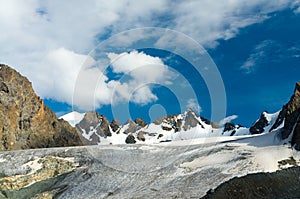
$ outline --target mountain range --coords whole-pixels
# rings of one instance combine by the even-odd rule
[[[263,112],[257,121],[249,128],[229,122],[223,126],[202,117],[190,109],[181,114],[171,115],[160,118],[149,124],[139,117],[133,121],[130,119],[123,125],[116,119],[110,122],[105,116],[93,111],[82,113],[74,111],[63,116],[58,119],[54,113],[48,107],[44,105],[43,100],[34,93],[32,86],[28,79],[17,72],[7,65],[0,65],[0,141],[0,150],[8,150],[51,147],[64,146],[94,145],[113,144],[141,144],[143,143],[148,144],[181,140],[188,140],[206,137],[232,136],[251,135],[274,132],[276,131],[279,138],[285,142],[290,142],[295,149],[300,150],[300,83],[296,83],[295,91],[290,100],[281,110],[273,114]]]
[[[221,126],[218,123],[210,121],[200,116],[190,109],[181,114],[171,115],[159,118],[152,123],[148,124],[142,119],[138,118],[133,121],[129,119],[125,124],[121,125],[119,121],[115,119],[110,123],[105,116],[94,111],[90,111],[86,113],[79,113],[74,111],[59,118],[64,119],[77,128],[78,132],[86,139],[82,141],[86,144],[114,144],[155,143],[182,140],[188,140],[206,137],[232,136],[253,135],[273,132],[277,132],[279,139],[286,143],[290,143],[295,149],[300,150],[300,83],[296,83],[294,93],[288,103],[281,108],[278,112],[271,114],[263,111],[258,120],[254,122],[250,128],[244,127],[241,125],[228,122]]]
[[[300,150],[299,133],[300,83],[297,83],[292,98],[278,112],[271,114],[264,111],[250,128],[229,122],[223,125],[207,120],[190,109],[180,114],[166,116],[158,119],[148,125],[143,119],[128,120],[125,124],[121,124],[117,119],[110,121],[104,116],[94,111],[84,113],[72,112],[59,118],[53,113],[33,91],[31,84],[27,79],[11,68],[0,64],[0,149],[6,152],[0,152],[0,198],[16,198],[20,199],[35,198],[174,198],[238,198],[242,197],[263,198],[299,198],[299,177],[300,153],[290,148]],[[34,150],[16,150],[32,148],[42,148]]]

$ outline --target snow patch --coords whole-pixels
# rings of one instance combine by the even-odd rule
[[[34,173],[43,168],[43,164],[42,163],[38,163],[38,161],[42,158],[36,158],[35,160],[31,161],[28,162],[22,165],[23,168],[25,168],[29,167],[31,169],[30,173],[26,174],[29,175],[34,174]]]
[[[79,123],[84,117],[85,113],[80,113],[76,111],[72,111],[74,112],[71,112],[60,117],[59,118],[59,119],[63,119],[68,122],[69,122],[70,125],[74,127],[75,127],[75,125]]]

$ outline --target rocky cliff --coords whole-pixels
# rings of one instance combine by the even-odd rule
[[[63,120],[58,120],[54,112],[44,105],[43,100],[35,94],[31,84],[28,79],[8,66],[6,65],[0,65],[0,150],[13,150],[35,148],[68,146],[81,145],[81,141],[76,129],[71,127],[69,123]]]
[[[294,93],[287,105],[285,106],[286,108],[285,120],[284,131],[282,132],[282,136],[283,138],[287,138],[292,132],[292,137],[291,144],[298,150],[300,150],[300,102],[300,83],[299,81],[296,85]]]
[[[284,121],[284,125],[281,131],[281,135],[282,139],[286,139],[291,138],[291,143],[294,148],[298,150],[300,150],[300,82],[297,82],[295,88],[294,93],[291,98],[289,102],[285,105],[283,107],[278,116],[276,121],[270,130],[271,131],[274,129],[278,128]]]

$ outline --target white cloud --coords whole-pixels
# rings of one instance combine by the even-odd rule
[[[248,58],[242,65],[243,66],[239,67],[247,73],[250,73],[254,71],[257,66],[258,68],[258,64],[259,66],[261,60],[265,57],[268,50],[268,49],[274,45],[274,41],[270,40],[265,40],[263,41],[254,47],[253,51]]]
[[[189,109],[191,109],[198,113],[202,112],[202,108],[201,107],[198,103],[196,99],[189,99],[187,102],[186,108]]]
[[[294,10],[294,13],[299,14],[300,12],[300,5],[298,8]]]
[[[98,38],[106,38],[118,32],[134,28],[154,26],[161,26],[180,31],[187,34],[203,45],[212,47],[216,45],[218,39],[228,39],[234,37],[240,29],[249,25],[260,22],[266,19],[270,13],[290,7],[297,12],[298,4],[292,4],[290,0],[271,1],[267,0],[255,1],[238,0],[216,1],[207,0],[195,1],[183,1],[159,0],[147,1],[111,0],[71,1],[73,2],[54,0],[48,1],[30,0],[26,1],[10,0],[0,0],[0,25],[1,29],[0,40],[0,62],[13,66],[32,81],[35,89],[39,95],[61,101],[70,103],[75,82],[82,63],[87,59],[94,61],[87,54],[97,45]],[[157,58],[153,58],[150,63],[160,64],[158,68],[144,75],[134,65],[130,65],[128,69],[115,64],[115,70],[124,73],[130,72],[131,82],[109,82],[109,84],[103,84],[103,97],[97,97],[97,103],[108,103],[112,88],[118,85],[125,89],[126,93],[118,92],[121,98],[127,99],[135,84],[141,84],[142,80],[166,83],[163,75],[166,69]],[[137,93],[144,93],[150,101],[155,100],[155,96],[151,91],[151,87],[147,87],[136,91],[135,95],[131,97],[140,103],[148,101]],[[137,55],[131,54],[138,59],[146,59],[146,55]],[[129,60],[121,60],[128,67]],[[162,21],[160,16],[166,16],[167,21]],[[255,12],[256,7],[260,9],[259,13]],[[129,41],[123,40],[124,45]],[[247,66],[251,68],[251,61]]]
[[[232,121],[233,120],[237,119],[239,117],[236,115],[231,115],[233,116],[229,116],[221,120],[219,123],[221,126],[227,123]]]
[[[300,0],[295,0],[292,5],[291,7],[294,8],[294,12],[295,14],[299,14],[300,12]]]
[[[289,0],[272,1],[266,0],[255,1],[237,0],[219,1],[203,0],[201,1],[184,1],[180,3],[175,3],[173,4],[176,9],[172,8],[173,12],[176,17],[174,21],[175,23],[175,29],[183,32],[194,38],[203,45],[211,47],[217,45],[217,39],[229,39],[236,36],[241,28],[257,23],[261,22],[268,18],[268,14],[291,6],[291,1]],[[260,12],[255,12],[259,8]]]
[[[152,93],[151,85],[156,84],[161,85],[165,85],[170,84],[170,81],[174,76],[173,72],[168,69],[168,66],[164,65],[163,61],[157,57],[153,57],[142,52],[133,51],[128,53],[126,52],[118,54],[112,53],[108,53],[108,56],[110,59],[113,72],[123,74],[119,81],[112,81],[108,84],[113,85],[114,99],[115,103],[121,101],[128,101],[130,100],[138,104],[146,104],[150,102],[156,101],[158,99],[156,95]]]
[[[102,107],[100,106],[110,104],[115,105],[119,103],[125,103],[131,101],[137,104],[144,105],[148,103],[156,101],[158,98],[152,91],[153,84],[164,85],[170,84],[171,81],[174,76],[172,71],[170,71],[160,58],[150,56],[142,52],[133,51],[128,53],[126,52],[120,54],[110,53],[108,55],[113,72],[118,74],[118,79],[111,79],[104,74],[100,67],[94,67],[98,65],[91,57],[89,62],[84,64],[84,67],[80,67],[78,71],[74,72],[80,74],[78,78],[73,80],[70,77],[70,83],[76,85],[75,89],[73,102],[78,108],[87,110]],[[65,91],[66,92],[61,94],[68,96],[69,92]],[[66,85],[66,87],[70,87],[73,85]]]
[[[164,65],[162,60],[158,57],[153,57],[142,52],[138,53],[140,52],[134,50],[129,53],[125,52],[120,54],[112,53],[108,53],[108,57],[110,58],[112,67],[113,67],[113,71],[116,73],[125,73],[127,74],[133,70],[146,65]]]

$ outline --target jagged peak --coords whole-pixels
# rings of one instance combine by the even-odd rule
[[[0,92],[1,104],[4,106],[0,106],[0,125],[6,126],[9,128],[0,128],[0,150],[10,150],[19,149],[36,148],[62,146],[81,145],[81,141],[75,128],[71,127],[70,124],[63,120],[59,120],[54,113],[46,106],[41,98],[37,96],[32,87],[32,83],[25,77],[8,65],[0,64]]]

